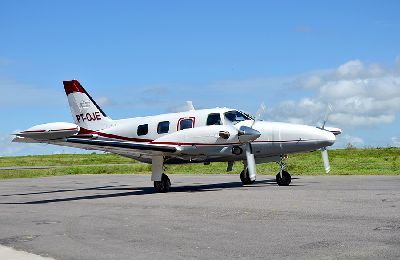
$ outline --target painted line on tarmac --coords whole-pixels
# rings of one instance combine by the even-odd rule
[[[12,248],[0,245],[0,259],[15,260],[54,260],[54,258],[44,257],[30,253],[22,251],[18,251]]]

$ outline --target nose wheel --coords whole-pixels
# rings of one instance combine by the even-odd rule
[[[171,186],[171,184],[170,180],[168,176],[164,174],[162,174],[161,181],[154,181],[154,187],[156,191],[156,192],[161,193],[165,193],[169,191]]]
[[[282,156],[280,161],[278,163],[280,167],[280,171],[276,176],[276,181],[279,186],[288,186],[291,182],[291,175],[285,170],[287,163],[283,160],[287,159],[287,156]]]
[[[288,172],[283,170],[283,171],[278,173],[276,176],[276,181],[279,186],[288,186],[291,182],[291,176]]]

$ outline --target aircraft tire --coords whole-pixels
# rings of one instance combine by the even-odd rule
[[[288,186],[291,182],[291,175],[286,171],[282,171],[282,179],[279,172],[276,176],[276,181],[279,186]]]
[[[168,176],[164,174],[162,174],[162,176],[161,181],[154,181],[154,187],[156,192],[159,193],[165,193],[169,191],[171,186],[171,184],[170,180]]]
[[[240,179],[241,179],[243,185],[249,185],[254,183],[255,181],[256,180],[251,180],[249,176],[248,170],[246,169],[247,170],[243,170],[240,175]]]

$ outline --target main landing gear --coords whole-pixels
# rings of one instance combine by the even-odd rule
[[[164,173],[164,160],[163,156],[159,155],[154,155],[152,158],[152,171],[151,180],[154,181],[154,187],[156,192],[161,193],[165,193],[169,191],[171,186],[171,183],[169,177],[165,174]]]
[[[169,191],[171,186],[171,183],[169,177],[165,174],[163,173],[161,177],[161,181],[154,181],[154,187],[156,192],[161,193],[165,193]]]
[[[248,168],[247,167],[243,170],[242,171],[240,175],[240,178],[242,182],[243,185],[249,185],[254,183],[255,181],[256,180],[251,180],[249,174]]]
[[[291,182],[291,175],[285,170],[287,163],[284,161],[285,157],[281,157],[281,159],[278,163],[280,167],[280,171],[276,176],[276,181],[279,186],[288,186]]]

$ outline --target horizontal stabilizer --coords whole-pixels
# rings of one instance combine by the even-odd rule
[[[52,140],[64,138],[69,137],[75,135],[79,132],[80,128],[76,124],[64,122],[56,122],[54,123],[50,123],[38,125],[32,127],[28,129],[15,134],[18,137],[28,138],[38,140]]]

